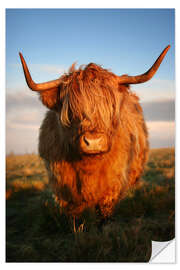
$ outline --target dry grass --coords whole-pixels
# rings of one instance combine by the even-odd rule
[[[175,183],[174,179],[175,171],[175,164],[174,149],[152,149],[150,155],[143,178],[139,183],[136,188],[128,191],[126,198],[117,205],[113,216],[109,219],[104,221],[99,218],[98,214],[87,209],[79,220],[73,220],[65,215],[56,203],[53,195],[48,188],[48,181],[46,171],[44,167],[43,162],[36,154],[19,156],[11,155],[7,156],[7,188],[6,192],[7,220],[7,232],[6,230],[7,249],[6,253],[8,262],[146,262],[150,259],[151,253],[151,240],[160,241],[167,241],[175,237]]]
[[[42,159],[40,159],[38,155],[33,154],[29,155],[14,155],[12,154],[6,157],[6,177],[7,181],[6,190],[6,198],[8,198],[14,193],[12,192],[17,192],[21,190],[28,189],[44,190],[48,182],[48,180],[45,168]]]

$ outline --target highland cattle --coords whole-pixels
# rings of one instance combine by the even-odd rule
[[[38,93],[43,104],[49,109],[41,126],[39,138],[39,154],[43,158],[48,172],[49,182],[56,197],[56,200],[68,215],[78,216],[87,208],[98,209],[103,216],[106,217],[111,215],[115,206],[125,195],[128,188],[136,184],[143,172],[144,167],[148,157],[149,144],[148,143],[148,134],[141,107],[139,103],[139,99],[130,89],[130,84],[136,84],[143,83],[151,79],[159,67],[170,46],[167,46],[149,70],[143,74],[135,76],[130,76],[126,75],[118,76],[96,64],[91,63],[78,69],[73,64],[69,71],[56,80],[43,83],[35,83],[32,79],[26,63],[21,53],[20,56],[27,84],[29,88]]]

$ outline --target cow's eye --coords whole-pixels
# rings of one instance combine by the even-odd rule
[[[72,122],[73,118],[73,115],[71,110],[69,108],[68,110],[68,116],[69,122]]]

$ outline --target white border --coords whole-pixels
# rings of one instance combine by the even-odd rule
[[[90,2],[77,0],[75,1],[67,1],[61,2],[52,0],[47,2],[43,1],[37,1],[33,0],[29,1],[13,1],[7,0],[6,2],[2,1],[0,8],[1,30],[0,33],[1,37],[0,58],[1,71],[0,90],[0,110],[1,114],[0,121],[0,147],[1,151],[0,164],[0,188],[1,192],[0,196],[1,204],[1,222],[0,245],[0,257],[1,269],[5,269],[11,266],[20,269],[36,267],[41,267],[41,265],[32,263],[31,264],[25,263],[21,264],[17,263],[5,264],[5,204],[5,180],[4,182],[5,176],[5,106],[4,102],[5,98],[5,30],[5,8],[176,8],[176,29],[179,29],[178,24],[179,12],[179,8],[177,7],[178,1],[159,1],[151,0],[147,5],[147,1],[138,0],[134,1],[117,1],[113,0],[109,1],[99,1],[91,0]],[[82,269],[90,267],[97,268],[101,265],[97,264],[62,264],[51,264],[55,268],[73,268],[71,267],[80,269],[82,266]],[[102,263],[103,270],[107,268],[112,267],[116,268],[117,267],[134,267],[138,269],[142,267],[144,268],[144,264],[124,264],[116,264]],[[178,110],[179,95],[177,91],[176,94],[176,115],[179,115]],[[176,117],[176,138],[179,138],[179,125]],[[179,46],[177,34],[176,36],[176,60],[178,60],[178,44]],[[176,141],[176,163],[179,158],[178,157],[179,147],[177,139]],[[178,200],[177,192],[178,188],[178,180],[176,183],[176,199],[177,201],[176,206],[179,205]],[[148,268],[152,266],[159,269],[159,265],[146,264]],[[42,264],[44,269],[49,269],[50,264]],[[178,224],[179,217],[178,215],[178,211],[176,211],[176,224]],[[178,267],[178,258],[176,258],[176,264],[171,267]],[[178,76],[176,80],[177,89],[178,91]],[[169,267],[168,263],[167,265],[163,265],[163,268]],[[176,180],[178,177],[178,173],[176,170]],[[176,236],[178,236],[179,241],[179,236],[176,229]],[[175,248],[171,245],[170,245],[169,248]],[[178,64],[176,61],[176,71]],[[168,254],[164,255],[167,259]]]

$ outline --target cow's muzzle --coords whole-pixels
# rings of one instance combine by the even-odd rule
[[[95,133],[85,132],[80,138],[80,151],[86,154],[97,154],[105,152],[107,152],[109,148],[108,140],[108,136],[106,134],[100,133]]]

